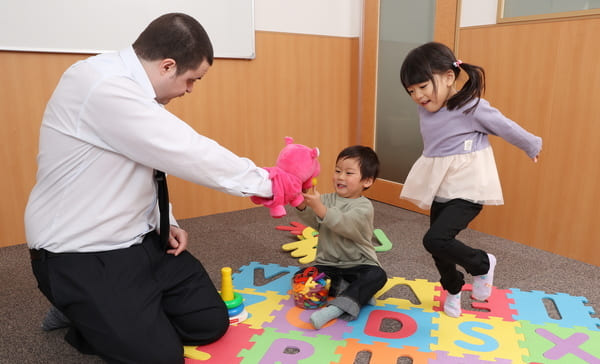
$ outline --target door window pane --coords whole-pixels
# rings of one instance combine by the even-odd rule
[[[408,95],[402,86],[400,80],[400,69],[403,59],[410,50],[433,39],[436,2],[432,0],[409,1],[405,0],[380,0],[380,21],[378,62],[375,148],[380,159],[381,165],[380,178],[396,182],[403,183],[412,165],[421,154],[423,147],[418,125],[417,106]]]

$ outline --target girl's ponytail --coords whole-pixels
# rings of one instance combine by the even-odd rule
[[[467,73],[468,79],[460,90],[452,97],[447,101],[447,108],[451,110],[462,107],[474,99],[478,101],[471,107],[464,111],[465,115],[471,112],[477,107],[479,100],[485,88],[485,73],[483,68],[478,66],[459,61],[455,61],[452,65],[454,67],[459,67]]]

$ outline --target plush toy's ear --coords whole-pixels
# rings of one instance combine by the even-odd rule
[[[320,152],[318,148],[316,147],[312,149],[311,156],[314,157],[318,157],[320,154]]]
[[[284,139],[286,145],[293,144],[293,138],[288,136],[287,135]]]

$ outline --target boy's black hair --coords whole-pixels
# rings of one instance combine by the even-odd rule
[[[376,179],[379,173],[379,165],[380,165],[378,157],[375,151],[371,147],[360,145],[355,145],[344,148],[337,156],[336,163],[341,160],[349,158],[357,158],[360,167],[361,177],[361,181],[370,178]]]

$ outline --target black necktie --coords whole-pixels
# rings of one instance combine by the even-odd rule
[[[169,206],[168,190],[167,185],[166,176],[164,172],[155,169],[155,179],[157,183],[158,191],[158,199],[160,218],[160,239],[162,247],[166,250],[170,231]]]

